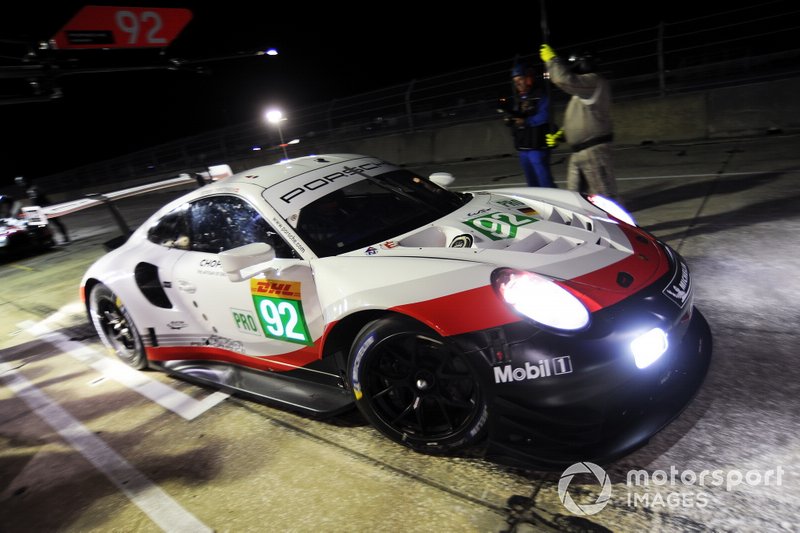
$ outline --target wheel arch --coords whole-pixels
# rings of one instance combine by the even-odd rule
[[[340,353],[342,357],[336,361],[338,370],[347,373],[347,360],[353,343],[361,330],[368,324],[376,320],[394,317],[410,320],[437,331],[434,327],[416,317],[390,310],[373,309],[361,311],[351,314],[336,322],[326,336],[323,348],[322,358],[336,357]]]
[[[82,292],[81,299],[82,299],[87,316],[91,323],[90,308],[91,303],[90,296],[92,291],[95,286],[102,283],[99,279],[95,278],[87,278],[85,282],[82,287]]]

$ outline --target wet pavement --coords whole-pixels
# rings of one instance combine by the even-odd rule
[[[116,230],[111,216],[101,208],[64,217],[75,242],[43,254],[0,262],[0,531],[460,531],[800,531],[797,514],[800,504],[800,372],[797,357],[800,285],[800,136],[777,135],[757,138],[617,147],[614,154],[621,197],[641,225],[678,250],[689,262],[695,285],[695,303],[709,321],[715,338],[711,370],[696,399],[682,415],[638,451],[606,467],[611,492],[604,508],[595,514],[572,514],[559,495],[561,473],[511,468],[476,457],[433,457],[414,453],[381,437],[354,412],[323,422],[218,393],[156,372],[132,373],[112,364],[82,313],[77,293],[80,277]],[[455,188],[514,186],[524,183],[515,157],[416,167],[422,172],[447,171],[456,175]],[[585,509],[602,497],[602,480],[584,470],[565,485],[572,501]],[[119,208],[133,225],[174,195],[176,191],[122,202]],[[566,153],[557,151],[552,161],[556,180],[563,187]]]

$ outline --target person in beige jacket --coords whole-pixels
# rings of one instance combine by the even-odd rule
[[[562,130],[547,136],[548,146],[554,146],[563,139],[570,145],[573,151],[569,159],[567,174],[567,189],[600,195],[619,201],[612,163],[611,150],[613,138],[613,128],[610,111],[611,93],[609,81],[599,74],[593,57],[589,54],[570,57],[568,61],[559,57],[548,44],[542,44],[539,55],[546,64],[552,83],[571,96],[565,111]]]

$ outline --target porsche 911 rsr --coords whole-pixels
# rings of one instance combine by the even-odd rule
[[[693,302],[694,285],[687,263],[673,250],[633,223],[625,212],[607,200],[560,189],[517,188],[456,193],[412,172],[368,156],[340,154],[304,157],[243,172],[202,187],[161,208],[120,247],[96,261],[81,283],[88,313],[102,340],[121,358],[139,370],[149,367],[316,416],[337,414],[355,405],[382,434],[417,451],[439,454],[485,444],[487,455],[553,468],[577,460],[607,461],[635,449],[682,411],[703,382],[711,357],[711,332]]]

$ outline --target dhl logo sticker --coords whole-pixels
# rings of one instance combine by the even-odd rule
[[[271,280],[256,279],[251,278],[250,282],[251,286],[251,293],[254,295],[278,297],[286,299],[301,300],[301,283],[297,281]]]

